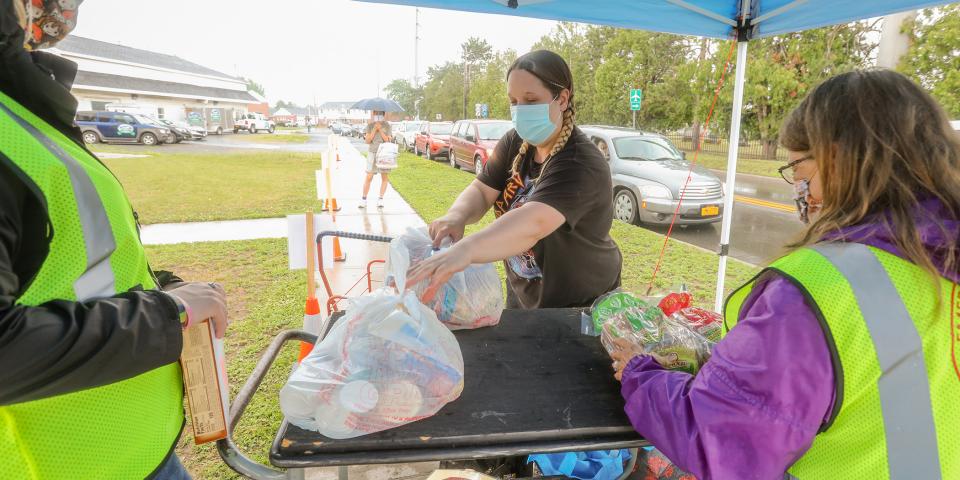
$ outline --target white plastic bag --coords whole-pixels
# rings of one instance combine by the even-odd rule
[[[381,170],[391,170],[396,169],[398,165],[399,147],[396,143],[389,142],[385,142],[380,144],[377,150],[375,162],[378,169]]]
[[[446,404],[459,398],[464,386],[464,365],[459,345],[450,330],[438,321],[433,311],[422,305],[411,291],[397,295],[384,288],[352,302],[345,315],[303,361],[280,392],[281,411],[292,424],[335,439],[351,438],[396,427],[434,415]]]
[[[438,291],[435,298],[426,305],[435,312],[439,320],[453,330],[479,328],[498,324],[504,307],[503,288],[494,264],[470,265],[462,272],[453,275],[449,281]],[[409,266],[415,265],[435,253],[426,227],[417,229],[410,228],[402,235],[391,242],[387,270],[387,286],[395,279],[404,279]],[[409,287],[419,298],[428,286],[428,280]]]

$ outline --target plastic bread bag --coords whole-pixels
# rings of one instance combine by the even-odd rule
[[[434,311],[440,321],[452,330],[479,328],[498,324],[505,304],[501,281],[493,264],[470,265],[464,272],[455,273],[427,305]],[[387,286],[395,285],[398,279],[405,277],[407,268],[400,268],[404,265],[414,265],[434,254],[433,243],[428,234],[426,228],[410,229],[391,242],[387,271]],[[427,287],[427,281],[411,286],[412,290],[419,298]],[[449,247],[449,243],[445,243],[439,251]]]
[[[621,307],[605,316],[601,315],[601,341],[608,352],[621,348],[614,343],[614,339],[622,339],[640,348],[645,352],[657,354],[664,368],[695,374],[709,358],[715,341],[706,336],[719,338],[719,333],[716,314],[691,306],[692,298],[685,291],[649,299],[644,299],[633,296],[625,300],[621,297]]]
[[[290,424],[336,439],[351,438],[401,426],[436,414],[444,405],[459,398],[464,386],[464,365],[459,345],[451,331],[438,320],[432,310],[423,305],[411,291],[398,295],[387,289],[381,289],[368,296],[361,297],[351,303],[346,313],[292,374],[280,393],[280,407]]]

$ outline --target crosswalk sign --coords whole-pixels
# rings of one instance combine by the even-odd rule
[[[641,110],[642,96],[642,89],[631,89],[629,99],[630,97],[630,106],[632,111],[637,111]]]

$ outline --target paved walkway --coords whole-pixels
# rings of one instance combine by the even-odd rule
[[[424,222],[406,201],[391,187],[385,197],[385,206],[382,210],[375,207],[380,184],[379,177],[375,178],[371,187],[370,206],[365,210],[359,208],[366,157],[347,138],[340,142],[340,161],[334,171],[332,180],[341,210],[335,214],[337,230],[389,236],[399,235],[409,227],[423,226]],[[143,227],[141,234],[143,243],[148,245],[278,238],[286,238],[288,233],[286,217],[261,219],[148,225]],[[341,295],[347,294],[350,287],[360,282],[356,289],[349,292],[350,297],[360,295],[366,286],[365,277],[368,261],[387,258],[387,245],[341,238],[341,246],[346,255],[346,261],[337,263],[326,271],[333,293]],[[437,462],[413,464],[358,466],[350,467],[349,473],[351,480],[410,479],[424,479],[439,466]],[[330,480],[338,478],[336,468],[308,469],[306,478],[312,480]],[[319,152],[326,149],[324,136],[322,149],[320,139],[313,139],[307,147],[300,146],[301,150],[312,149]],[[328,295],[318,278],[318,297],[324,306]],[[374,280],[383,279],[383,264],[374,267]],[[240,148],[251,148],[251,144],[243,144]],[[278,147],[262,145],[262,149]],[[329,215],[324,215],[324,221],[329,220]]]

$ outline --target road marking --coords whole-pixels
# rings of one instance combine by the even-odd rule
[[[796,212],[796,206],[781,203],[768,201],[739,195],[735,195],[735,199],[736,201],[753,205],[792,213]]]

